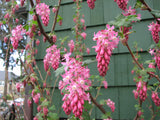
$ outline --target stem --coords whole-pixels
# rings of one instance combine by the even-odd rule
[[[57,22],[57,19],[58,15],[61,2],[61,0],[59,0],[58,5],[57,11],[56,11],[53,24],[51,31],[51,34],[54,30]]]
[[[96,100],[99,94],[102,84],[102,81],[100,85],[100,86],[97,91],[96,97],[94,99]],[[89,113],[89,115],[91,115],[93,108],[94,104],[92,104],[92,108]]]
[[[104,114],[106,113],[105,109],[101,106],[103,105],[98,104],[97,102],[93,97],[91,93],[89,93],[90,95],[91,101],[98,107],[100,111]]]
[[[137,111],[136,118],[135,116],[134,120],[138,120],[138,119],[140,116],[139,117],[138,113]],[[142,102],[139,98],[139,102],[141,108],[142,106]]]
[[[135,58],[135,57],[132,52],[127,42],[125,42],[126,45],[132,57],[135,62],[139,67],[140,69],[145,70],[143,66],[141,65],[140,64]],[[150,74],[148,75],[155,77],[160,83],[160,77],[159,79],[158,75],[153,74],[155,73],[147,72],[147,74]]]
[[[38,14],[36,14],[35,8],[34,10],[35,14],[37,18],[38,25],[42,34],[45,36],[48,41],[48,42],[52,44],[53,42],[49,37],[44,30],[39,18]],[[31,6],[33,9],[34,5],[33,0],[30,0]]]
[[[160,24],[160,22],[156,17],[155,15],[151,13],[152,10],[149,6],[144,0],[140,0],[140,1],[147,9],[152,15],[154,18],[155,20],[156,18],[157,23]]]

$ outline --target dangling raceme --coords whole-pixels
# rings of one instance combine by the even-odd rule
[[[114,26],[110,27],[111,26],[107,25],[107,29],[106,30],[102,30],[100,31],[96,34],[94,36],[93,40],[96,41],[97,41],[97,45],[92,47],[95,48],[95,51],[97,54],[96,58],[98,62],[98,65],[97,65],[99,73],[101,76],[105,76],[108,69],[108,64],[109,66],[110,59],[112,52],[113,49],[117,47],[118,43],[119,43],[118,32],[115,32],[114,30]]]

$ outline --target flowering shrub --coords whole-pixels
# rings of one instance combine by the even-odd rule
[[[21,53],[26,52],[27,57],[26,57],[24,62],[21,57],[19,60],[24,69],[24,74],[22,80],[18,83],[16,85],[17,92],[24,92],[19,88],[26,87],[26,84],[33,86],[29,98],[26,100],[29,107],[33,104],[37,104],[37,112],[33,120],[53,120],[58,119],[58,111],[55,107],[56,103],[52,102],[53,95],[59,77],[60,78],[59,87],[60,92],[63,97],[62,100],[63,102],[62,107],[66,115],[70,115],[70,119],[82,119],[80,120],[91,119],[87,117],[90,116],[94,105],[105,115],[101,117],[105,120],[112,120],[112,115],[116,109],[115,105],[117,104],[109,98],[98,102],[96,98],[100,95],[100,91],[103,85],[107,92],[109,83],[105,78],[109,69],[109,65],[113,51],[121,43],[127,48],[133,59],[133,64],[135,65],[131,73],[135,75],[133,79],[135,83],[136,88],[133,92],[136,101],[139,105],[135,105],[137,112],[135,120],[144,119],[144,111],[142,105],[148,98],[152,98],[152,99],[156,106],[160,106],[159,90],[160,88],[160,79],[156,72],[156,68],[160,69],[160,44],[159,40],[160,24],[160,17],[159,12],[151,9],[144,0],[137,0],[134,7],[127,6],[129,0],[114,0],[120,9],[122,9],[122,13],[113,21],[107,23],[106,28],[92,34],[93,36],[94,46],[91,47],[95,49],[96,55],[95,61],[90,59],[84,60],[84,53],[90,54],[90,49],[84,44],[88,39],[89,35],[85,32],[87,28],[85,24],[86,23],[84,14],[81,14],[82,4],[81,6],[82,0],[73,0],[75,5],[74,25],[72,29],[74,34],[74,39],[68,41],[68,37],[63,38],[59,38],[55,31],[56,24],[62,25],[62,17],[58,15],[61,3],[61,0],[58,1],[58,5],[53,6],[52,10],[54,15],[53,25],[50,33],[46,33],[42,25],[48,26],[50,13],[50,9],[48,5],[39,0],[35,3],[31,0],[30,3],[32,8],[30,12],[33,20],[29,21],[27,25],[23,26],[21,25],[13,26],[8,23],[14,17],[15,11],[19,9],[19,4],[6,0],[6,2],[11,2],[12,6],[11,11],[6,13],[4,17],[5,22],[0,22],[0,27],[5,23],[9,28],[11,34],[4,37],[5,44],[8,44],[8,50],[13,51],[12,47],[20,53],[19,43],[25,34],[27,36],[31,39],[26,45],[25,50],[21,50]],[[144,51],[138,49],[137,44],[134,47],[136,51],[132,52],[128,43],[129,39],[129,34],[133,34],[132,27],[136,22],[141,20],[141,15],[136,13],[138,8],[149,11],[156,21],[156,23],[153,22],[148,26],[152,36],[154,43],[148,52],[154,56],[152,59],[142,63],[140,61],[140,55],[139,53]],[[41,50],[46,48],[40,48],[44,41],[49,43],[49,45],[46,49],[46,55],[44,56],[43,63],[45,72],[42,74],[36,62],[35,54],[38,52],[37,48],[38,45]],[[97,67],[100,75],[92,75],[88,66],[91,63],[97,61]],[[50,90],[52,83],[47,80],[48,76],[53,74],[50,68],[53,68],[55,75],[54,80],[55,82],[52,93]],[[86,2],[90,9],[94,9],[97,0],[87,0]],[[153,120],[158,113],[154,111],[152,106],[148,107],[152,112],[152,118]],[[148,84],[154,77],[157,81],[152,85]],[[43,37],[43,41],[38,40],[36,35]],[[93,88],[97,93],[94,98],[92,94]],[[15,18],[14,19],[17,25],[19,23],[19,19]],[[95,83],[101,83],[95,90]],[[106,111],[104,106],[108,106],[110,111]],[[21,0],[21,6],[24,5],[25,0]],[[148,92],[152,92],[152,96],[148,96]],[[46,76],[44,80],[44,73],[46,73]],[[148,67],[144,67],[146,63]],[[42,22],[39,21],[41,17]],[[160,110],[158,107],[156,111]],[[9,46],[11,42],[12,46]]]

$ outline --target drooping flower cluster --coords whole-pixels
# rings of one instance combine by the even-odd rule
[[[152,22],[148,27],[150,28],[147,30],[151,31],[152,37],[155,43],[157,44],[159,41],[159,36],[160,28],[160,24]]]
[[[60,50],[56,48],[58,47],[55,45],[52,46],[46,49],[47,54],[45,56],[43,61],[44,63],[44,67],[45,71],[48,71],[50,64],[55,71],[57,69],[59,65],[60,55]]]
[[[129,0],[114,0],[114,2],[116,2],[119,8],[123,10],[126,10],[127,6]]]
[[[37,14],[41,16],[42,21],[44,25],[44,26],[48,26],[49,20],[50,11],[49,6],[44,3],[40,3],[36,5],[36,10]]]
[[[39,102],[40,97],[40,93],[35,93],[33,89],[32,94],[32,96],[34,103],[38,104]]]
[[[152,92],[152,99],[156,106],[160,106],[160,99],[157,92]]]
[[[133,92],[136,100],[138,97],[139,95],[139,97],[142,101],[146,101],[145,100],[147,97],[147,87],[145,82],[139,81],[137,84],[137,90],[133,90]]]
[[[22,38],[23,40],[23,36],[26,32],[23,28],[23,26],[22,25],[18,25],[17,27],[13,29],[11,33],[12,33],[12,37],[10,37],[12,44],[13,48],[16,49],[17,49],[18,45],[18,43]]]
[[[71,41],[68,43],[69,49],[70,47],[70,49],[71,54],[74,50],[74,41],[73,40],[69,40]]]
[[[97,0],[87,0],[88,7],[91,9],[94,9],[95,5],[95,1]]]
[[[126,8],[124,13],[121,13],[125,16],[136,15],[136,11],[137,10],[133,9],[132,8],[130,5],[128,9],[127,10]],[[126,33],[128,33],[131,28],[132,30],[132,27],[127,27],[123,26],[122,25],[121,30],[125,36],[125,41],[128,41],[128,34]],[[137,19],[141,20],[139,19],[141,19],[141,14],[137,14]],[[134,22],[134,21],[133,20],[133,22]]]
[[[65,60],[66,62],[61,64],[65,65],[65,73],[62,75],[63,79],[63,80],[59,82],[59,89],[62,91],[60,92],[64,91],[62,94],[66,93],[65,94],[63,98],[64,103],[63,103],[62,107],[67,115],[69,115],[71,112],[72,111],[75,116],[79,118],[82,116],[82,112],[84,107],[83,108],[84,102],[85,100],[90,102],[90,98],[88,93],[84,92],[90,89],[89,88],[91,85],[91,81],[87,79],[90,77],[89,71],[90,73],[89,69],[82,66],[82,62],[75,60],[75,58],[70,58],[69,55],[71,54],[66,54],[65,56]]]
[[[160,70],[160,51],[159,49],[155,55],[155,61],[159,70]]]
[[[154,64],[153,63],[149,63],[148,68],[152,68],[155,69],[156,68]],[[154,72],[150,72],[153,73],[154,75]],[[151,75],[151,77],[152,77],[152,76]]]
[[[111,53],[112,55],[112,50],[117,47],[118,43],[119,43],[118,32],[115,32],[114,30],[114,26],[110,27],[111,26],[107,25],[107,29],[106,30],[102,30],[100,31],[96,34],[94,36],[93,40],[96,41],[97,41],[97,46],[94,46],[95,50],[96,53],[97,51],[97,55],[96,58],[98,62],[98,66],[97,64],[98,70],[101,76],[105,76],[108,69],[108,65],[110,61]]]
[[[106,104],[110,107],[112,112],[114,112],[115,108],[115,103],[109,99],[107,101],[106,99]]]

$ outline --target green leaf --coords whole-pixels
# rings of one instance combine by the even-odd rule
[[[82,65],[84,66],[88,66],[87,65],[92,63],[97,61],[95,60],[97,59],[91,60],[93,59],[88,59],[84,61],[83,61]]]
[[[107,112],[107,113],[102,115],[102,119],[108,119],[106,118],[111,117],[111,112]]]
[[[136,17],[139,17],[137,15],[133,15],[125,16],[122,14],[120,14],[120,15],[116,17],[114,21],[110,21],[109,24],[112,25],[119,27],[123,26],[128,27],[130,27],[132,22],[134,21],[138,21],[140,20]]]
[[[137,8],[141,8],[143,4],[139,1],[141,0],[137,0],[135,5],[134,8],[136,9]]]
[[[57,114],[58,113],[53,113],[49,112],[48,114],[48,118],[47,116],[48,120],[58,120],[59,118]]]
[[[54,70],[55,74],[56,77],[64,73],[65,69],[64,71],[65,66],[61,66],[63,67],[59,67],[55,72]]]
[[[91,120],[90,116],[88,112],[88,111],[83,110],[82,116],[84,120]]]
[[[92,107],[92,105],[87,102],[89,101],[84,101],[84,108],[89,111]]]
[[[6,24],[6,21],[2,21],[3,24]]]
[[[150,12],[154,15],[156,16],[154,17],[160,18],[160,10],[153,10]]]
[[[55,106],[53,104],[50,108],[49,106],[49,111],[53,111],[56,110]]]
[[[31,16],[34,12],[32,9],[30,12],[29,10],[29,14],[31,14]]]
[[[104,100],[100,100],[100,104],[103,105],[105,104],[105,100],[103,99]]]

